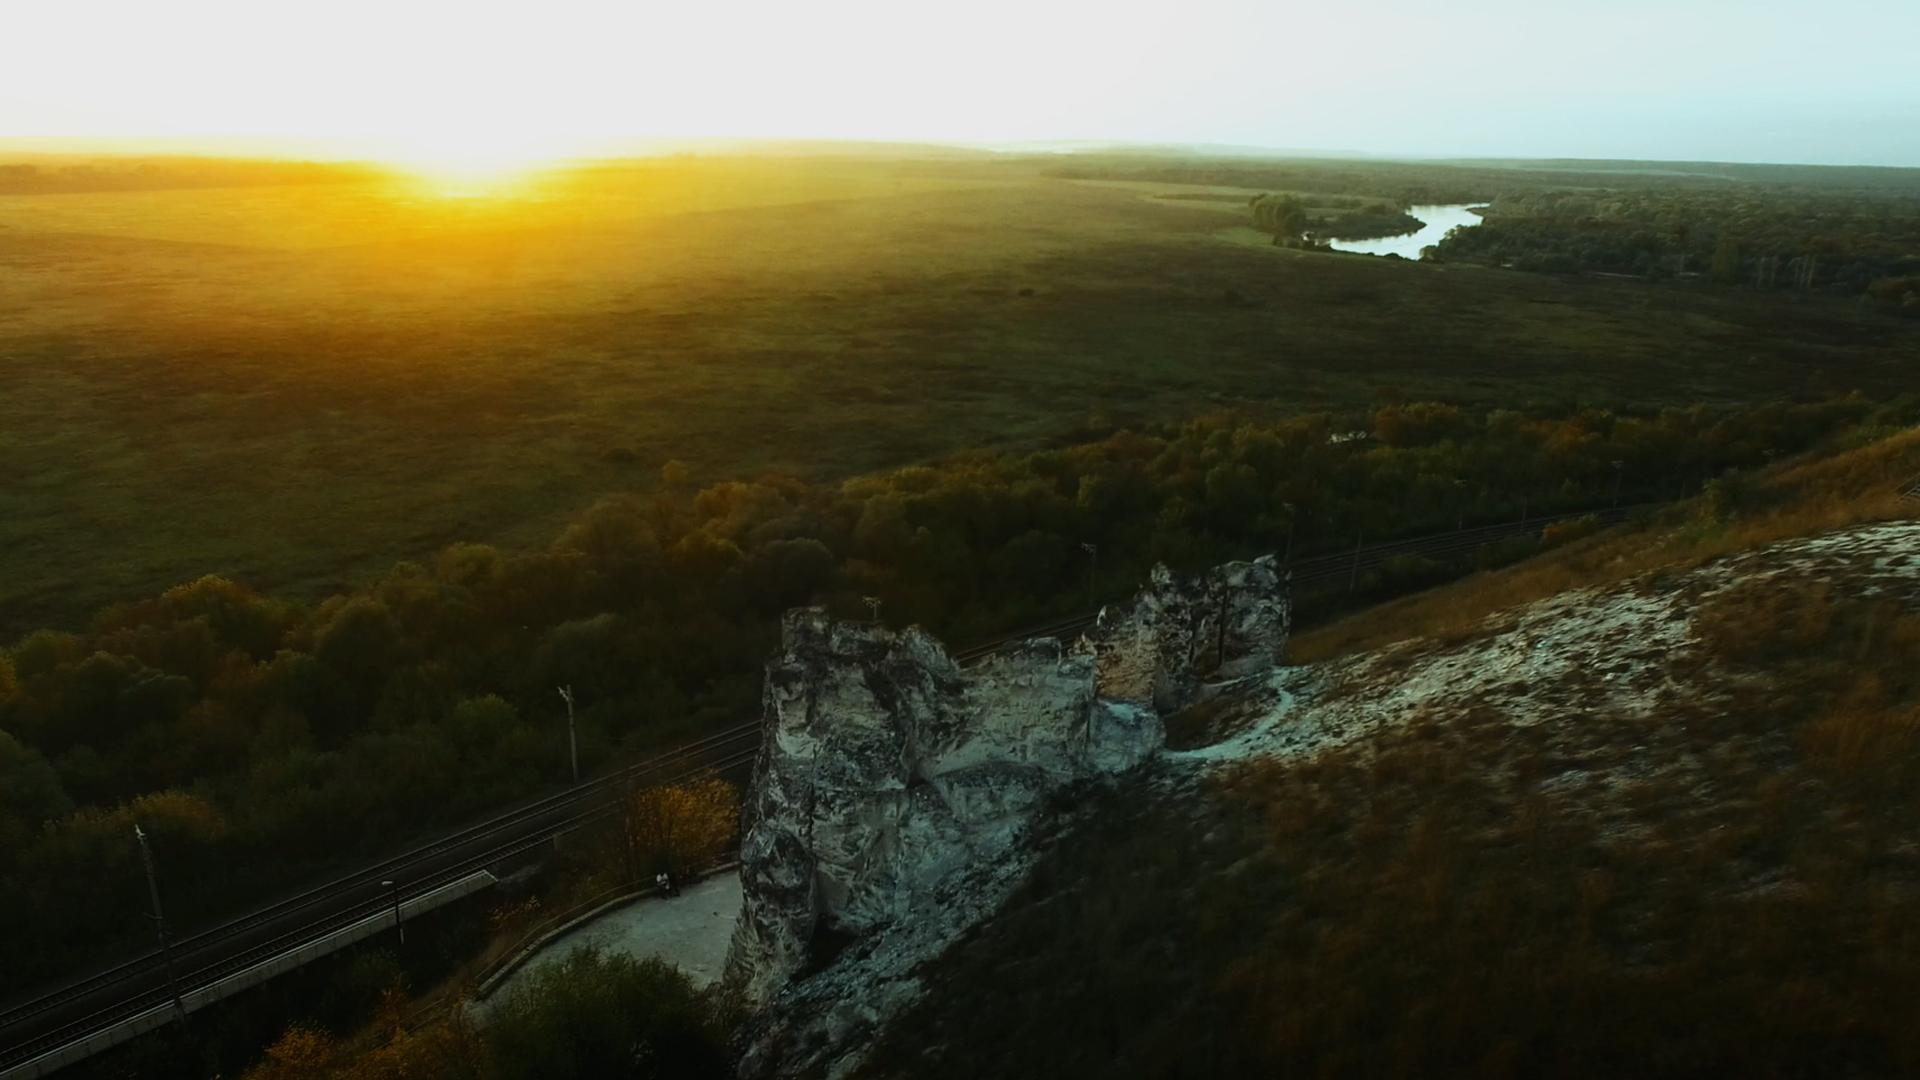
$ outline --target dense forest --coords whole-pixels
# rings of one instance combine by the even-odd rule
[[[1328,196],[1303,198],[1292,194],[1263,194],[1250,198],[1249,204],[1256,227],[1273,235],[1275,246],[1323,247],[1325,239],[1360,239],[1399,235],[1417,231],[1422,223],[1403,209],[1383,200],[1368,200],[1350,196]]]
[[[1348,196],[1299,197],[1293,194],[1261,193],[1248,200],[1256,228],[1273,236],[1275,246],[1330,250],[1324,242],[1328,239],[1360,239],[1400,235],[1417,231],[1422,223],[1399,207],[1382,200],[1369,200]]]
[[[1594,272],[1656,277],[1700,276],[1759,289],[1814,291],[1859,295],[1890,311],[1920,314],[1920,170],[1629,162],[1404,163],[1298,159],[1232,159],[1186,162],[1119,156],[1095,156],[1049,167],[1050,174],[1073,179],[1119,179],[1234,186],[1272,193],[1254,201],[1255,226],[1279,234],[1260,208],[1286,198],[1315,209],[1342,199],[1370,207],[1351,216],[1317,213],[1298,227],[1320,237],[1353,238],[1388,234],[1386,213],[1418,204],[1484,204],[1491,207],[1482,226],[1454,231],[1426,256],[1545,272]]]
[[[464,543],[313,605],[258,594],[237,583],[210,577],[101,612],[85,632],[32,632],[0,655],[0,954],[9,955],[0,990],[16,991],[147,933],[132,823],[149,830],[170,882],[169,906],[183,926],[202,921],[317,867],[564,780],[567,730],[556,686],[571,686],[579,705],[582,765],[591,768],[751,711],[780,610],[813,600],[864,617],[864,596],[881,599],[881,616],[966,642],[1132,590],[1154,560],[1189,566],[1260,550],[1310,553],[1546,511],[1677,495],[1730,468],[1753,467],[1841,435],[1920,421],[1920,398],[1878,405],[1857,396],[1809,404],[1677,409],[1639,415],[1560,407],[1521,411],[1386,401],[1373,410],[1264,420],[1226,414],[1150,430],[1091,430],[1058,447],[1025,454],[978,454],[826,486],[777,475],[695,489],[671,462],[653,491],[608,498],[581,515],[544,550],[517,553]]]
[[[1491,262],[1547,272],[1597,271],[1652,276],[1709,274],[1717,281],[1763,289],[1799,289],[1875,295],[1899,304],[1920,277],[1920,194],[1873,200],[1787,191],[1723,190],[1687,193],[1549,191],[1498,195],[1481,227],[1454,231],[1438,246],[1437,257]],[[1908,283],[1893,296],[1894,282]]]

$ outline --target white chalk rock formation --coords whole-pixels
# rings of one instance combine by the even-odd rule
[[[1161,751],[1165,736],[1159,710],[1183,703],[1195,684],[1194,668],[1239,675],[1273,663],[1284,644],[1289,612],[1284,579],[1263,559],[1183,580],[1157,568],[1151,588],[1071,647],[1051,638],[1026,641],[964,669],[927,633],[833,620],[819,609],[795,609],[783,621],[783,650],[768,666],[763,702],[765,734],[750,801],[741,857],[744,903],[730,949],[725,981],[750,1007],[766,1007],[804,975],[827,965],[851,941],[862,964],[938,946],[882,947],[888,929],[913,926],[925,942],[929,925],[955,923],[967,879],[1000,863],[1023,841],[1045,798],[1070,784],[1130,770]],[[849,995],[815,986],[807,1007],[828,1029],[794,1036],[828,1056],[852,1029],[881,1021],[869,1002],[843,1002],[863,1014],[856,1025],[832,999]],[[798,1064],[777,1023],[765,1016],[749,1030],[743,1072],[792,1071]]]
[[[1270,555],[1251,562],[1232,562],[1191,577],[1177,576],[1162,565],[1153,569],[1149,585],[1128,605],[1103,610],[1086,641],[1099,658],[1099,694],[1108,699],[1138,702],[1168,713],[1189,703],[1201,679],[1223,681],[1271,668],[1283,652],[1291,624],[1291,600],[1285,576]]]
[[[925,632],[834,621],[817,608],[790,611],[783,626],[783,653],[769,665],[764,700],[767,737],[757,770],[741,864],[747,900],[730,955],[729,970],[750,1000],[763,1000],[806,964],[817,935],[858,935],[902,918],[953,872],[1007,844],[1044,793],[1077,779],[1131,768],[1158,749],[1164,738],[1158,715],[1127,704],[1097,701],[1092,656],[1067,653],[1057,640],[1037,639],[964,670]]]

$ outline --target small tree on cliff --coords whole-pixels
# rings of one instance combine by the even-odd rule
[[[735,785],[716,776],[704,776],[674,784],[638,789],[626,801],[623,825],[629,874],[638,879],[649,866],[672,871],[695,867],[720,855],[734,840],[741,801]]]

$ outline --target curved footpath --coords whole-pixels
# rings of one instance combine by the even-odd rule
[[[596,946],[609,953],[663,960],[685,973],[697,988],[717,982],[723,969],[735,919],[741,907],[741,885],[737,870],[729,869],[686,887],[677,897],[644,896],[586,922],[547,943],[502,980],[483,999],[469,1004],[474,1015],[482,1020],[531,975],[561,962],[568,954],[581,947]]]

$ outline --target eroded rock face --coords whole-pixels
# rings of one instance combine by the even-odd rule
[[[783,626],[783,652],[768,667],[764,699],[767,739],[757,770],[741,865],[747,901],[730,956],[729,977],[754,1001],[762,1000],[804,966],[816,932],[855,936],[903,917],[951,872],[1006,845],[1046,792],[1080,778],[1130,768],[1158,749],[1164,738],[1157,715],[1125,704],[1097,701],[1093,657],[1067,652],[1058,640],[1035,640],[963,671],[928,634],[833,621],[816,608],[790,612]]]
[[[963,669],[925,632],[833,620],[818,608],[792,611],[783,622],[783,650],[768,666],[763,702],[766,733],[753,787],[741,857],[744,903],[729,954],[726,984],[757,1008],[788,992],[790,1012],[811,1014],[818,1029],[785,1041],[807,1043],[815,1062],[918,991],[909,974],[916,953],[938,948],[948,922],[957,931],[984,910],[967,891],[1020,846],[1048,795],[1077,782],[1128,771],[1160,752],[1165,738],[1159,710],[1185,703],[1201,673],[1244,674],[1273,663],[1284,643],[1290,613],[1283,580],[1270,560],[1233,564],[1187,580],[1157,569],[1151,586],[1123,610],[1104,614],[1094,632],[1070,646],[1053,639],[1030,640]],[[794,1072],[793,1045],[781,1046],[780,1025],[765,1015],[749,1032],[744,1073]],[[858,969],[864,993],[836,984],[794,989],[799,975],[824,962],[829,942],[847,949],[838,966]]]
[[[1104,610],[1086,642],[1099,658],[1099,695],[1110,699],[1144,704],[1168,713],[1189,704],[1200,680],[1225,681],[1271,667],[1283,652],[1291,623],[1291,600],[1285,576],[1270,555],[1251,562],[1232,562],[1194,576],[1177,576],[1163,566],[1154,568],[1149,584],[1129,605]]]

